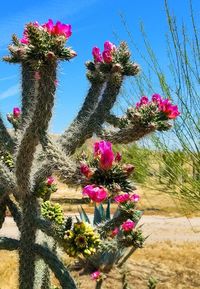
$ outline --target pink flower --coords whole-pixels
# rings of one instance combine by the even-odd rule
[[[47,23],[46,23],[41,26],[47,30],[48,33],[49,31],[50,35],[52,31],[54,26],[52,19],[49,19]]]
[[[46,181],[47,185],[51,186],[55,180],[54,177],[50,176],[47,178],[47,183]]]
[[[114,200],[118,203],[124,203],[128,201],[130,197],[131,196],[127,193],[123,194],[122,194],[115,197]]]
[[[115,157],[115,161],[118,162],[120,162],[122,158],[122,157],[121,153],[117,152]]]
[[[59,21],[58,20],[54,26],[54,24],[52,20],[53,19],[49,19],[47,23],[43,24],[42,27],[46,29],[48,33],[49,33],[53,35],[58,35],[58,36],[62,35],[66,37],[67,40],[72,34],[71,27],[71,25],[69,24],[63,24]]]
[[[87,178],[91,177],[92,173],[92,172],[88,165],[86,164],[81,164],[80,170],[82,174],[86,176]]]
[[[134,195],[130,195],[130,200],[132,200],[134,202],[138,202],[140,198],[140,196],[136,194],[132,194]]]
[[[104,50],[102,54],[104,62],[109,63],[111,63],[113,58],[112,57],[112,52],[108,50]]]
[[[136,103],[136,108],[139,108],[143,105],[145,105],[149,103],[148,97],[144,96],[142,96],[139,102]]]
[[[104,44],[104,50],[111,51],[115,51],[116,50],[116,46],[112,43],[110,41],[106,41]]]
[[[112,144],[109,142],[103,141],[99,141],[101,142],[96,142],[94,145],[94,155],[95,157],[99,157],[99,165],[101,169],[106,170],[107,170],[111,168],[115,158],[112,149]]]
[[[130,231],[135,227],[135,223],[133,221],[129,220],[125,221],[122,225],[122,229],[126,232]]]
[[[159,106],[159,110],[163,112],[169,119],[174,119],[178,116],[180,115],[180,111],[179,113],[178,108],[176,105],[172,105],[169,99],[166,99],[162,101]]]
[[[159,105],[162,101],[162,97],[158,94],[153,94],[152,97],[152,102],[153,102]]]
[[[92,273],[91,276],[92,280],[98,280],[101,274],[101,272],[100,271],[96,271]]]
[[[99,48],[98,47],[94,47],[92,50],[92,54],[94,58],[94,61],[97,62],[102,62],[103,58],[102,60],[102,56]]]
[[[113,229],[111,233],[112,237],[115,237],[119,232],[119,228],[117,226],[114,230]]]
[[[104,201],[107,197],[107,192],[103,187],[99,187],[94,185],[88,185],[83,188],[83,195],[87,195],[90,199],[97,203],[100,203]]]
[[[29,42],[28,37],[24,35],[22,39],[19,41],[23,44],[26,44],[26,46]]]
[[[21,112],[20,108],[16,107],[14,107],[13,110],[13,114],[14,118],[18,118],[20,116]]]

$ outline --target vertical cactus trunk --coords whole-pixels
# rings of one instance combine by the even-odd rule
[[[29,110],[32,102],[33,109],[31,109],[31,116],[28,120],[27,125],[23,134],[21,143],[18,150],[16,160],[16,174],[18,187],[20,195],[22,210],[21,235],[20,240],[19,259],[20,259],[19,263],[20,267],[19,271],[20,289],[30,289],[34,288],[35,274],[35,254],[33,249],[36,239],[36,227],[34,223],[35,217],[39,214],[37,200],[32,191],[31,175],[32,163],[34,159],[34,154],[40,138],[44,136],[48,127],[49,120],[51,119],[51,114],[54,103],[56,72],[56,62],[51,63],[51,62],[40,67],[39,72],[38,70],[39,78],[33,80],[28,77],[32,77],[33,73],[26,74],[27,78],[22,79],[28,83],[23,85],[31,99],[31,104],[29,99],[25,95],[26,91],[23,92],[24,108],[25,117]],[[33,94],[29,94],[32,90]]]
[[[35,198],[33,197],[28,196],[23,200],[22,207],[22,212],[21,235],[20,239],[19,258],[19,288],[22,289],[30,289],[34,287],[35,271],[35,254],[33,248],[35,243],[36,235],[36,229],[34,223],[34,218],[37,213],[37,202]]]

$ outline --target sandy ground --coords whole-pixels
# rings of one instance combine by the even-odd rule
[[[180,217],[176,218],[159,216],[143,216],[140,221],[139,225],[143,224],[142,228],[145,236],[149,236],[145,243],[153,244],[157,242],[170,241],[178,243],[187,242],[200,242],[200,217],[194,217],[189,219],[185,217]],[[15,237],[19,238],[19,232],[12,218],[7,216],[2,228],[0,231],[0,236]]]

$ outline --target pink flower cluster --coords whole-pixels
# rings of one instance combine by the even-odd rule
[[[46,29],[49,34],[61,36],[60,35],[66,36],[64,37],[67,39],[72,35],[71,26],[70,24],[63,24],[59,21],[57,21],[55,25],[52,20],[53,19],[49,19],[47,23],[43,24],[42,27]]]
[[[96,186],[94,185],[88,185],[83,188],[83,194],[84,196],[88,196],[91,200],[97,203],[100,203],[104,201],[107,197],[107,192],[105,188]]]
[[[94,272],[90,275],[92,280],[98,281],[98,280],[101,276],[101,272],[100,271],[96,271]]]
[[[31,24],[34,26],[47,32],[51,35],[58,36],[63,36],[67,39],[72,35],[71,26],[70,24],[64,24],[59,21],[57,21],[55,25],[52,20],[53,19],[49,19],[48,22],[42,25],[41,26],[38,22],[30,23]],[[26,44],[26,45],[29,44],[29,40],[27,28],[26,27],[23,33],[23,38],[21,39],[21,43]]]
[[[114,153],[113,153],[112,149],[112,145],[110,142],[104,141],[99,141],[101,142],[96,142],[94,145],[94,156],[98,158],[99,158],[99,165],[101,169],[107,170],[111,168],[115,159]]]
[[[114,162],[120,162],[122,157],[120,153],[118,152],[116,153],[116,157],[112,149],[112,144],[109,142],[102,140],[104,141],[96,142],[94,145],[94,157],[98,158],[99,160],[99,167],[104,170],[109,170],[112,166]]]
[[[21,112],[20,108],[16,107],[14,107],[13,110],[13,115],[15,119],[19,118],[21,114]]]
[[[114,198],[114,200],[118,203],[123,203],[121,204],[128,202],[128,201],[135,202],[135,203],[139,201],[140,197],[140,196],[136,194],[131,194],[126,193],[119,195]]]
[[[128,232],[135,228],[135,224],[136,226],[135,222],[131,221],[132,220],[128,220],[124,222],[121,227],[122,227],[123,231]]]
[[[155,103],[158,107],[159,111],[163,112],[166,116],[166,117],[170,119],[175,119],[178,115],[179,117],[180,113],[178,110],[178,109],[177,105],[173,105],[169,99],[162,99],[162,97],[158,94],[154,94],[151,100],[147,99],[149,98],[145,96],[142,96],[142,97],[138,103],[136,103],[136,107],[137,109],[141,107],[142,106],[147,105],[151,105],[149,104]]]
[[[100,62],[111,63],[113,59],[113,54],[116,50],[116,46],[112,43],[110,41],[106,41],[104,44],[104,50],[101,55],[101,53],[100,49],[98,47],[94,47],[92,50],[92,54],[96,63]]]
[[[46,182],[48,186],[51,186],[54,182],[55,180],[53,176],[50,176],[48,177]]]

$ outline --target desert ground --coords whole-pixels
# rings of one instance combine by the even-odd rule
[[[128,261],[125,268],[118,270],[113,270],[108,277],[106,282],[104,282],[103,288],[110,288],[115,284],[115,289],[122,288],[121,281],[122,273],[126,271],[126,276],[127,288],[138,289],[147,289],[147,285],[148,279],[152,276],[158,280],[157,289],[185,289],[200,288],[200,217],[198,212],[194,212],[189,208],[185,208],[177,200],[170,196],[159,191],[149,190],[140,186],[137,192],[141,195],[140,208],[144,210],[144,214],[140,222],[143,226],[144,235],[148,237],[143,248],[136,251]],[[17,281],[18,259],[17,253],[13,252],[0,251],[0,289],[17,289],[18,285]],[[51,197],[54,202],[60,202],[63,206],[65,214],[74,216],[77,212],[78,202],[82,197],[80,189],[76,190],[68,188],[62,184],[59,184],[59,191]],[[0,234],[18,238],[19,234],[12,218],[8,214]],[[81,289],[95,288],[95,282],[91,280],[89,276],[79,276],[77,272],[73,273]],[[66,265],[72,264],[73,261],[63,252],[60,253]],[[92,204],[82,204],[88,213],[92,213]],[[52,276],[54,284],[57,284],[53,276]]]

